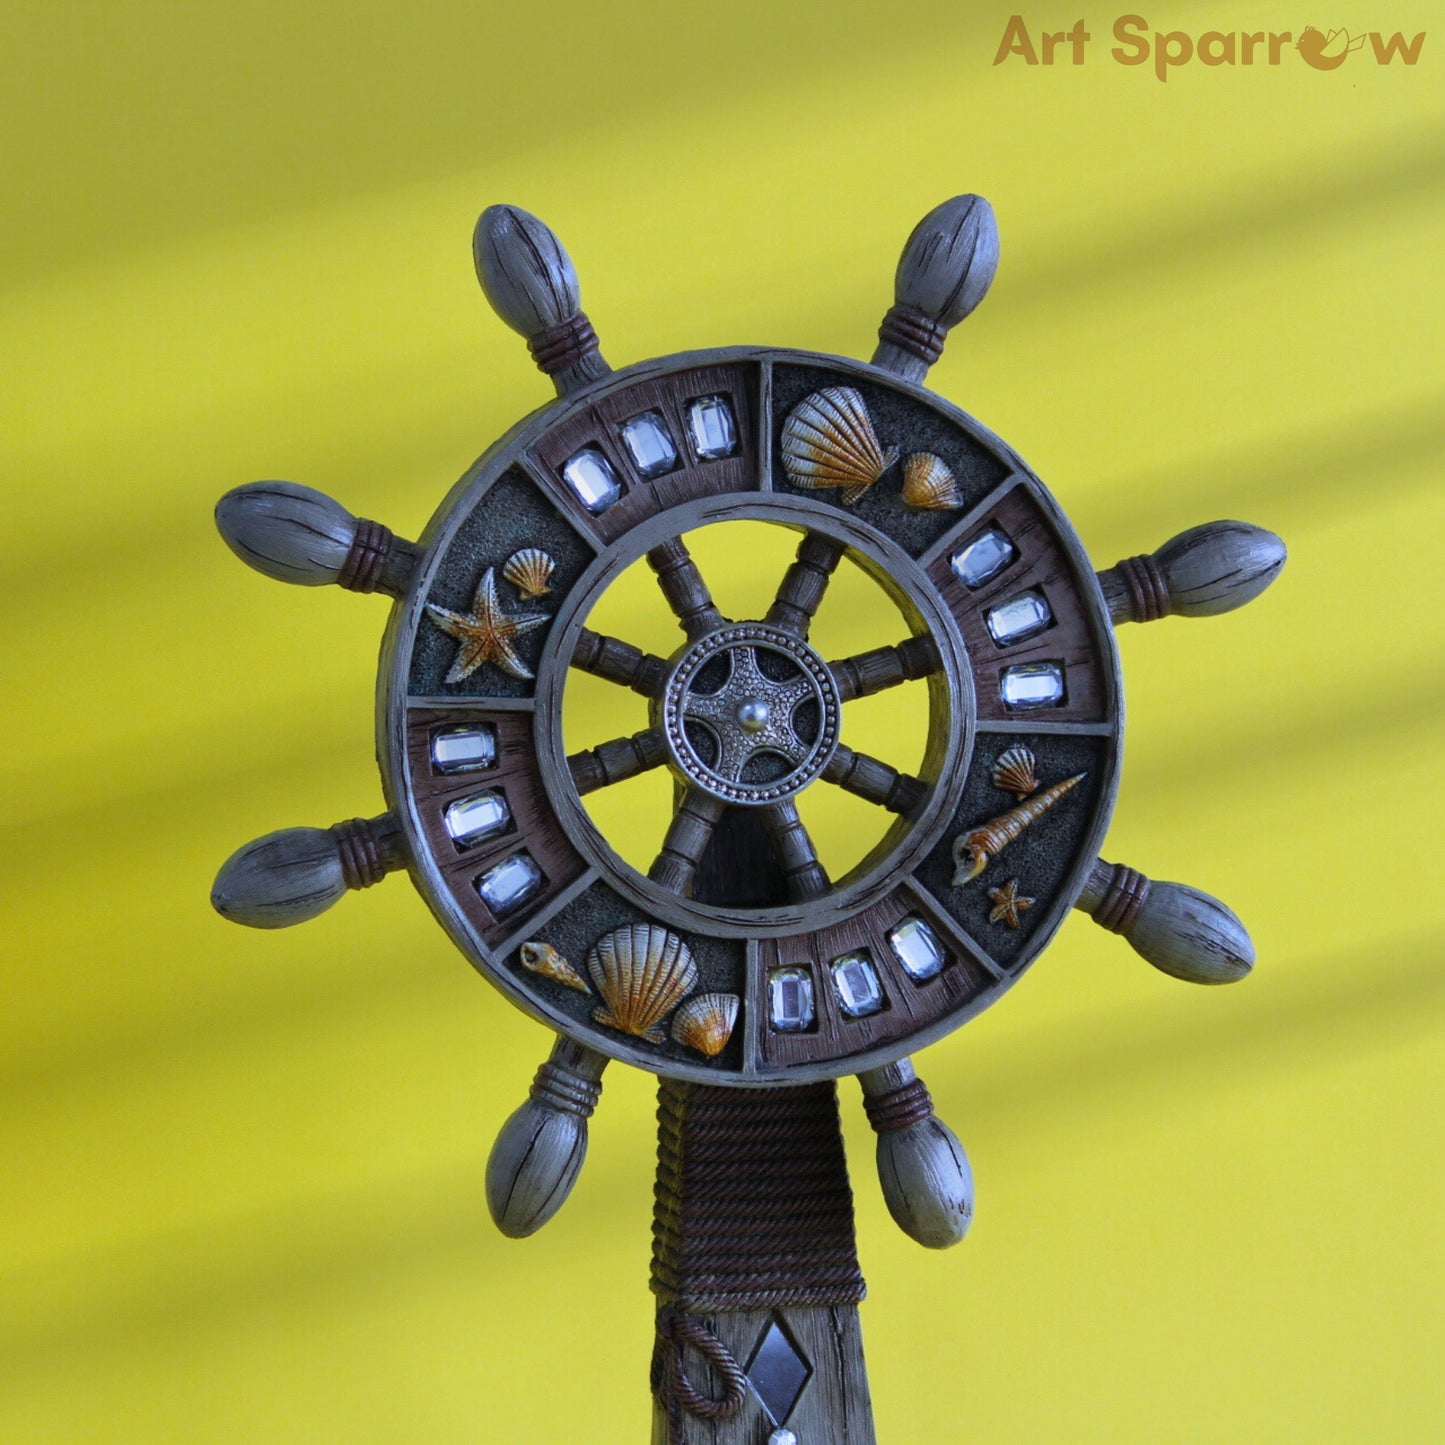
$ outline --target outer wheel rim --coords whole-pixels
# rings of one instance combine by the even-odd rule
[[[926,389],[850,359],[746,346],[659,359],[613,374],[560,403],[522,420],[470,468],[443,503],[422,535],[424,555],[402,606],[394,610],[383,651],[379,749],[387,795],[419,860],[412,871],[423,897],[464,954],[523,1011],[590,1048],[665,1076],[744,1087],[807,1082],[879,1066],[935,1042],[996,1001],[1043,951],[1077,897],[1107,826],[1114,796],[1123,719],[1117,653],[1106,610],[1081,543],[1047,491],[1012,449],[956,406]],[[422,605],[442,557],[464,515],[513,462],[531,453],[559,413],[629,390],[639,382],[689,368],[747,364],[826,371],[916,402],[1003,465],[1006,483],[1028,493],[1053,532],[1076,584],[1103,673],[1104,719],[1090,730],[1102,743],[1087,827],[1079,836],[1068,870],[1052,893],[1046,912],[1034,915],[1034,929],[1024,955],[983,992],[906,1037],[805,1064],[760,1065],[745,1076],[677,1058],[658,1058],[634,1048],[629,1040],[577,1028],[501,966],[501,955],[483,942],[453,896],[437,886],[404,755],[409,695],[407,669]],[[799,929],[797,910],[785,906],[732,931],[738,937],[788,936]],[[852,534],[858,518],[834,509],[833,521]],[[894,591],[884,568],[874,568],[866,557],[857,558]],[[542,712],[546,705],[540,670],[534,705]],[[684,916],[679,926],[706,929],[707,920]],[[698,503],[697,522],[711,520],[707,502]],[[920,566],[938,555],[936,546],[919,559]],[[754,503],[768,492],[747,494]]]

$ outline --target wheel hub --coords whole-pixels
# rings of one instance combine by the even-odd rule
[[[757,621],[727,626],[704,636],[681,653],[664,688],[659,711],[671,763],[680,778],[729,804],[762,807],[793,796],[820,775],[837,747],[841,704],[832,673],[817,653],[802,640]]]

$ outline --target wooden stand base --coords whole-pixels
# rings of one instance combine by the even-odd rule
[[[797,1445],[872,1445],[875,1439],[857,1307],[865,1288],[857,1262],[852,1205],[833,1083],[754,1091],[662,1081],[659,1091],[659,1163],[654,1220],[653,1289],[659,1304],[653,1365],[654,1445],[759,1445],[796,1438]]]

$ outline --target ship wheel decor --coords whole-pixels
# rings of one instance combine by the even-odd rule
[[[512,206],[487,209],[474,237],[477,271],[489,301],[555,383],[558,396],[498,440],[458,482],[415,544],[304,486],[268,481],[230,491],[216,508],[221,534],[244,562],[279,580],[387,593],[393,600],[380,660],[377,745],[386,810],[376,817],[273,833],[244,847],[220,869],[212,900],[224,917],[260,928],[292,925],[403,868],[462,953],[511,1000],[559,1036],[523,1104],[505,1123],[486,1169],[487,1202],[504,1234],[530,1235],[558,1211],[578,1175],[605,1067],[614,1059],[659,1075],[659,1165],[654,1223],[654,1440],[822,1445],[875,1439],[856,1306],[863,1296],[834,1080],[856,1075],[877,1140],[877,1172],[893,1219],[924,1246],[961,1240],[972,1214],[971,1169],[909,1060],[1011,988],[1075,907],[1124,937],[1156,968],[1195,983],[1226,983],[1250,971],[1254,950],[1236,916],[1208,895],[1099,858],[1116,788],[1123,725],[1116,624],[1225,612],[1259,595],[1285,562],[1279,538],[1236,521],[1207,524],[1098,574],[1050,493],[1006,443],[922,385],[948,334],[984,297],[998,262],[997,228],[986,201],[961,195],[928,214],[908,239],[871,363],[763,346],[691,352],[613,371],[603,359],[568,256],[546,225]],[[722,616],[686,542],[697,529],[739,518],[796,533],[796,561],[761,585],[750,616]],[[646,874],[621,859],[586,811],[585,795],[661,767],[670,770],[675,806]],[[830,656],[809,642],[814,616],[844,558],[875,581],[901,616],[896,643],[852,656]],[[848,746],[849,701],[926,678],[929,734],[916,775]],[[667,657],[588,627],[595,605],[626,567],[644,557],[681,631]],[[842,877],[826,872],[797,809],[805,788],[844,788],[879,808],[879,843]],[[640,695],[637,732],[569,754],[563,738],[563,691],[578,668]]]

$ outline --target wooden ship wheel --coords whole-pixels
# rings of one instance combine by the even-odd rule
[[[947,335],[986,294],[998,261],[998,232],[986,201],[961,195],[930,212],[908,238],[871,362],[758,346],[694,352],[612,370],[603,359],[568,256],[546,225],[512,206],[487,209],[475,231],[476,268],[488,299],[554,382],[558,396],[498,440],[457,483],[416,543],[294,483],[264,482],[230,491],[216,508],[221,533],[241,559],[273,578],[391,596],[377,693],[377,745],[386,809],[377,817],[273,833],[244,847],[220,869],[212,900],[224,917],[260,928],[296,924],[402,868],[470,963],[558,1039],[489,1158],[487,1200],[502,1232],[527,1236],[555,1214],[578,1176],[605,1067],[616,1059],[659,1075],[659,1161],[654,1222],[654,1441],[806,1445],[874,1440],[856,1305],[863,1296],[834,1081],[856,1075],[877,1140],[877,1173],[892,1217],[925,1247],[961,1240],[973,1210],[969,1163],[909,1061],[1011,988],[1077,907],[1166,972],[1199,983],[1225,983],[1249,972],[1254,952],[1240,921],[1211,896],[1100,859],[1120,762],[1123,694],[1113,628],[1125,622],[1225,612],[1260,594],[1285,562],[1279,538],[1238,522],[1209,523],[1098,574],[1049,491],[1008,445],[922,384]],[[797,557],[781,576],[761,577],[749,616],[723,616],[688,546],[689,533],[738,518],[792,530]],[[651,768],[671,771],[674,809],[646,872],[625,862],[594,823],[583,798]],[[893,645],[831,657],[809,641],[832,574],[846,557],[877,583],[902,620]],[[929,698],[926,750],[916,774],[848,746],[849,701],[922,678]],[[878,845],[840,877],[829,876],[800,817],[797,798],[807,788],[844,788],[881,810]],[[608,587],[643,558],[681,630],[667,657],[588,626]],[[564,745],[563,691],[578,668],[638,694],[639,730],[575,752]]]

